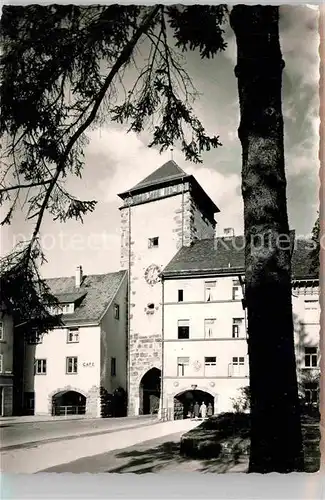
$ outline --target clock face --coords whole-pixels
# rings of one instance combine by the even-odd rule
[[[160,270],[159,266],[155,265],[156,264],[152,264],[146,269],[145,274],[145,280],[146,280],[148,284],[153,285],[159,281],[159,276]]]

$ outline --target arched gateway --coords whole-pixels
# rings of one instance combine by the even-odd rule
[[[174,420],[188,418],[189,415],[193,416],[193,407],[196,402],[200,405],[204,402],[207,407],[210,403],[212,407],[212,414],[214,414],[215,398],[209,393],[205,391],[199,390],[187,390],[177,394],[174,398]]]
[[[79,414],[81,415],[86,413],[86,397],[79,392],[72,390],[68,390],[59,392],[52,396],[52,415],[64,415]]]
[[[145,373],[141,380],[139,389],[140,403],[139,413],[144,415],[157,413],[159,409],[160,396],[161,386],[161,370],[154,367]]]

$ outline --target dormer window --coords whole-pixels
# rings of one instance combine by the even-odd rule
[[[64,315],[68,314],[72,314],[74,311],[74,303],[63,303],[65,304],[60,304],[57,306],[51,306],[50,309],[50,314],[55,315],[59,315],[64,314]]]
[[[73,328],[69,328],[67,334],[67,343],[78,343],[79,341],[79,328],[75,327]]]
[[[148,243],[148,248],[157,248],[159,245],[159,237],[151,237],[153,238],[149,238]]]

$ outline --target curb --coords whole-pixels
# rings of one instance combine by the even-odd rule
[[[0,447],[0,453],[4,452],[17,449],[21,449],[32,448],[37,447],[43,444],[47,444],[62,441],[66,441],[85,437],[89,437],[96,436],[104,434],[110,434],[116,432],[138,428],[157,424],[162,422],[158,419],[156,420],[147,422],[147,421],[141,424],[137,424],[99,431],[82,433],[82,434],[62,436],[62,437],[51,438],[35,441],[28,442],[24,443],[11,445]]]

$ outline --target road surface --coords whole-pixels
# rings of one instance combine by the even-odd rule
[[[235,462],[231,459],[227,460],[223,459],[201,459],[195,460],[180,455],[180,439],[184,431],[162,436],[122,449],[115,450],[93,456],[86,457],[39,471],[45,473],[88,473],[92,474],[103,473],[133,473],[137,474],[154,473],[182,473],[191,472],[212,473],[247,472],[248,464],[248,457],[245,457],[237,462]]]
[[[33,446],[39,443],[43,443],[82,436],[101,434],[124,428],[150,424],[151,422],[155,422],[158,418],[150,416],[97,419],[76,419],[70,420],[66,419],[58,420],[27,422],[21,423],[16,421],[12,422],[10,420],[6,421],[0,422],[0,451],[12,449]]]
[[[144,425],[139,422],[131,428],[122,427],[117,430],[113,430],[108,433],[103,433],[95,435],[76,437],[74,439],[50,441],[44,443],[40,440],[37,445],[6,450],[1,450],[1,471],[7,473],[23,473],[27,474],[40,472],[62,464],[67,464],[86,457],[94,457],[102,454],[117,453],[117,450],[123,450],[131,446],[139,445],[145,441],[153,440],[173,434],[185,432],[198,425],[198,422],[187,420],[183,420],[164,422],[151,422],[148,419],[148,424]]]

